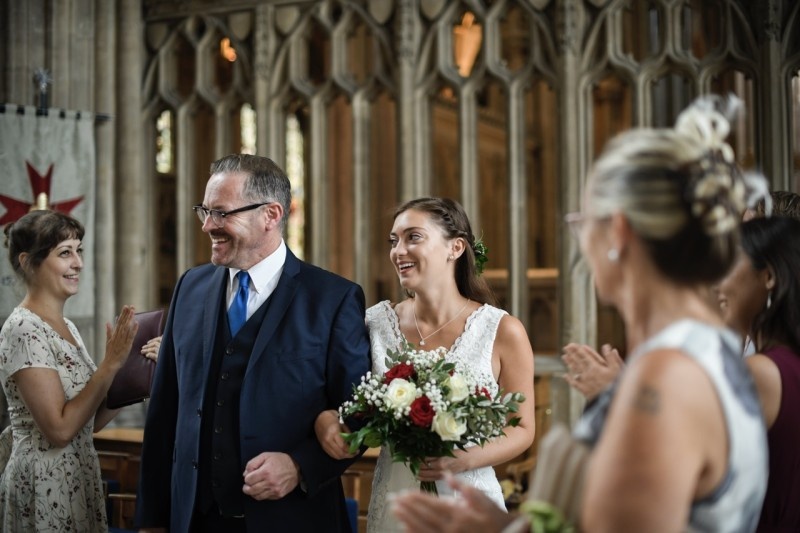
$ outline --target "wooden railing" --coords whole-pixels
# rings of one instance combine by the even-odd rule
[[[559,329],[558,270],[553,268],[527,269],[526,275],[528,286],[528,316],[518,317],[524,324],[529,334],[530,340],[536,355],[557,353],[560,349]],[[504,269],[488,269],[482,274],[498,299],[500,308],[508,309],[508,272]]]
[[[126,529],[133,529],[136,493],[138,482],[143,432],[141,428],[110,428],[102,430],[94,435],[94,441],[98,454],[103,481],[113,480],[117,486],[107,486],[107,497],[112,506],[108,518],[110,526]]]

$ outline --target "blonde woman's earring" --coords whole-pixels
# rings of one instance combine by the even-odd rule
[[[618,262],[620,255],[619,257],[619,252],[616,248],[612,248],[608,250],[607,255],[608,260],[613,263]]]

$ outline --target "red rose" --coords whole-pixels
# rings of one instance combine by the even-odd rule
[[[476,386],[476,395],[481,395],[485,397],[490,400],[492,399],[492,395],[486,387],[482,387],[478,388]]]
[[[399,378],[404,379],[414,376],[415,372],[413,365],[405,363],[399,363],[387,371],[384,379],[384,383],[388,385],[395,379]]]
[[[413,401],[410,407],[410,418],[415,425],[421,427],[430,427],[435,414],[435,412],[431,404],[430,399],[426,396],[421,396]]]

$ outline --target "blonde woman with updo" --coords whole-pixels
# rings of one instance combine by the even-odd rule
[[[579,530],[599,532],[754,531],[766,489],[767,471],[766,432],[754,384],[740,354],[741,337],[727,328],[707,297],[705,287],[722,277],[736,260],[740,217],[753,190],[767,191],[763,179],[741,175],[735,164],[731,148],[724,142],[730,125],[716,100],[702,100],[681,114],[675,129],[635,129],[612,139],[589,174],[581,211],[568,217],[579,235],[580,247],[592,271],[599,299],[615,307],[624,319],[629,354],[626,369],[615,384],[601,393],[578,422],[573,434],[591,448],[583,488],[573,496],[581,498]],[[413,531],[500,531],[515,519],[493,508],[473,490],[455,482],[470,505],[455,506],[414,493],[398,497],[394,513]]]
[[[766,433],[754,384],[740,354],[741,338],[725,326],[717,310],[710,306],[704,288],[724,275],[737,259],[740,220],[750,192],[767,192],[763,179],[741,174],[726,139],[730,127],[719,100],[702,100],[681,114],[674,130],[638,129],[623,134],[612,141],[596,163],[588,179],[582,213],[573,219],[580,222],[580,245],[594,275],[598,298],[616,307],[625,323],[630,362],[615,386],[600,395],[575,428],[575,435],[593,446],[584,494],[582,526],[591,531],[675,531],[688,529],[704,531],[753,531],[758,520],[766,485],[767,461]]]

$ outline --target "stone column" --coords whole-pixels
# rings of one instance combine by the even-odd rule
[[[792,190],[792,166],[790,114],[791,110],[791,79],[783,67],[784,50],[782,44],[784,37],[780,30],[784,26],[781,13],[787,13],[796,0],[765,0],[758,3],[758,24],[756,28],[759,41],[761,74],[764,89],[757,94],[757,117],[761,119],[761,125],[756,127],[756,131],[761,133],[757,137],[757,157],[764,173],[770,182],[772,190]],[[791,32],[792,28],[787,26],[785,31]],[[755,111],[745,110],[755,115]],[[769,87],[773,81],[775,86]]]
[[[276,6],[268,4],[259,4],[255,10],[254,43],[255,55],[254,95],[257,118],[257,153],[271,158],[282,168],[286,167],[285,127],[286,117],[280,101],[274,95],[280,93],[280,89],[275,87],[274,75],[275,61],[279,46],[279,37],[275,28],[279,27],[284,29],[292,26],[300,15],[298,7],[292,6]]]
[[[592,133],[587,119],[588,109],[588,100],[580,83],[581,47],[584,12],[580,0],[559,0],[557,8],[560,55],[558,63],[561,92],[559,103],[560,166],[562,178],[559,182],[561,214],[580,209],[580,200],[583,193],[585,173],[589,165],[588,156]],[[562,344],[573,341],[596,345],[597,315],[593,288],[589,272],[581,260],[577,241],[566,232],[561,232],[559,256],[559,328]],[[552,397],[554,418],[572,422],[579,416],[583,403],[579,395],[568,387]],[[567,147],[578,147],[580,156],[576,158],[574,150],[563,149]]]
[[[3,75],[5,79],[6,102],[23,105],[37,105],[33,78],[34,69],[38,67],[53,68],[48,60],[45,44],[45,35],[49,32],[44,0],[32,0],[25,2],[8,1],[4,3],[0,16],[7,17],[4,25],[9,33],[3,37],[5,46],[2,52],[5,56],[6,66]]]
[[[420,109],[419,101],[426,98],[424,91],[416,91],[416,71],[419,52],[421,31],[418,12],[419,8],[419,0],[398,0],[396,7],[397,91],[397,119],[399,128],[398,151],[399,168],[398,181],[400,185],[399,200],[405,201],[425,194],[429,187],[429,160],[423,153],[429,151],[430,127],[428,120],[421,120],[421,116],[426,116]]]
[[[96,36],[94,77],[95,93],[94,111],[112,116],[110,120],[97,122],[95,132],[96,160],[95,244],[95,350],[90,352],[98,362],[104,355],[105,335],[104,323],[114,316],[116,306],[114,286],[115,273],[114,260],[115,225],[114,214],[114,153],[116,124],[115,109],[116,100],[114,91],[116,35],[116,3],[105,0],[95,0],[95,32]]]
[[[117,108],[116,120],[117,128],[115,190],[115,248],[116,262],[114,276],[115,293],[119,304],[134,304],[138,310],[144,310],[151,304],[150,273],[147,269],[146,256],[149,252],[147,240],[148,230],[153,221],[149,200],[144,195],[149,188],[145,186],[147,178],[143,175],[142,146],[142,58],[143,36],[142,8],[140,0],[119,0],[118,5],[116,63],[120,68],[115,72],[117,101],[124,103]]]
[[[524,80],[518,77],[509,84],[507,109],[508,117],[508,158],[509,178],[508,199],[509,211],[507,224],[509,242],[508,271],[509,275],[507,297],[508,309],[513,315],[522,319],[527,328],[530,324],[528,319],[530,297],[529,282],[527,276],[527,264],[530,239],[528,228],[528,210],[526,176],[526,142],[525,103],[524,99],[525,85]]]

